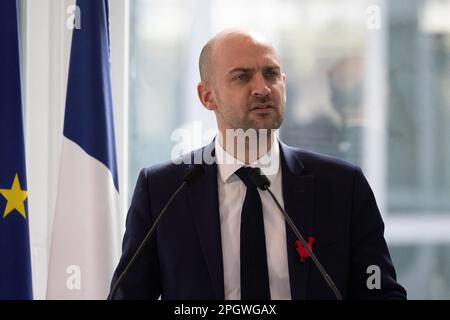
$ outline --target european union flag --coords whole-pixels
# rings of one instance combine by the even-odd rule
[[[19,42],[17,7],[17,0],[1,0],[0,5],[0,43],[2,48],[0,52],[0,299],[32,299],[31,269],[27,201],[27,192],[22,111]]]

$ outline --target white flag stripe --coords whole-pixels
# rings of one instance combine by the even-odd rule
[[[108,295],[110,283],[114,269],[118,261],[120,251],[119,236],[119,194],[115,188],[111,172],[104,164],[89,155],[73,141],[63,136],[61,163],[52,239],[49,268],[47,299],[105,299]]]

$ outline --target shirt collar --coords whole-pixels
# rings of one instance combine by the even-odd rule
[[[219,175],[223,183],[228,183],[233,181],[233,175],[237,170],[246,165],[243,161],[237,159],[226,151],[224,149],[220,143],[218,137],[215,138],[215,153]],[[270,182],[272,183],[279,171],[280,165],[280,153],[278,137],[275,135],[270,151],[254,162],[247,166],[260,168],[262,172],[266,175]],[[236,177],[234,178],[238,179],[240,178]]]

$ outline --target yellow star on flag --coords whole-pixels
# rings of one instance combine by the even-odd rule
[[[27,197],[27,191],[21,189],[20,183],[18,178],[18,174],[16,174],[14,180],[12,184],[11,189],[0,189],[0,193],[7,201],[6,207],[4,212],[3,217],[4,218],[10,214],[15,208],[26,220],[26,215],[24,203]]]

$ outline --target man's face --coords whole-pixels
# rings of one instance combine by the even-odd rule
[[[281,66],[277,55],[272,47],[244,37],[225,40],[217,44],[212,58],[213,66],[210,83],[211,89],[211,110],[215,111],[219,129],[223,134],[226,129],[278,129],[283,121],[285,106],[285,76],[281,71]]]

